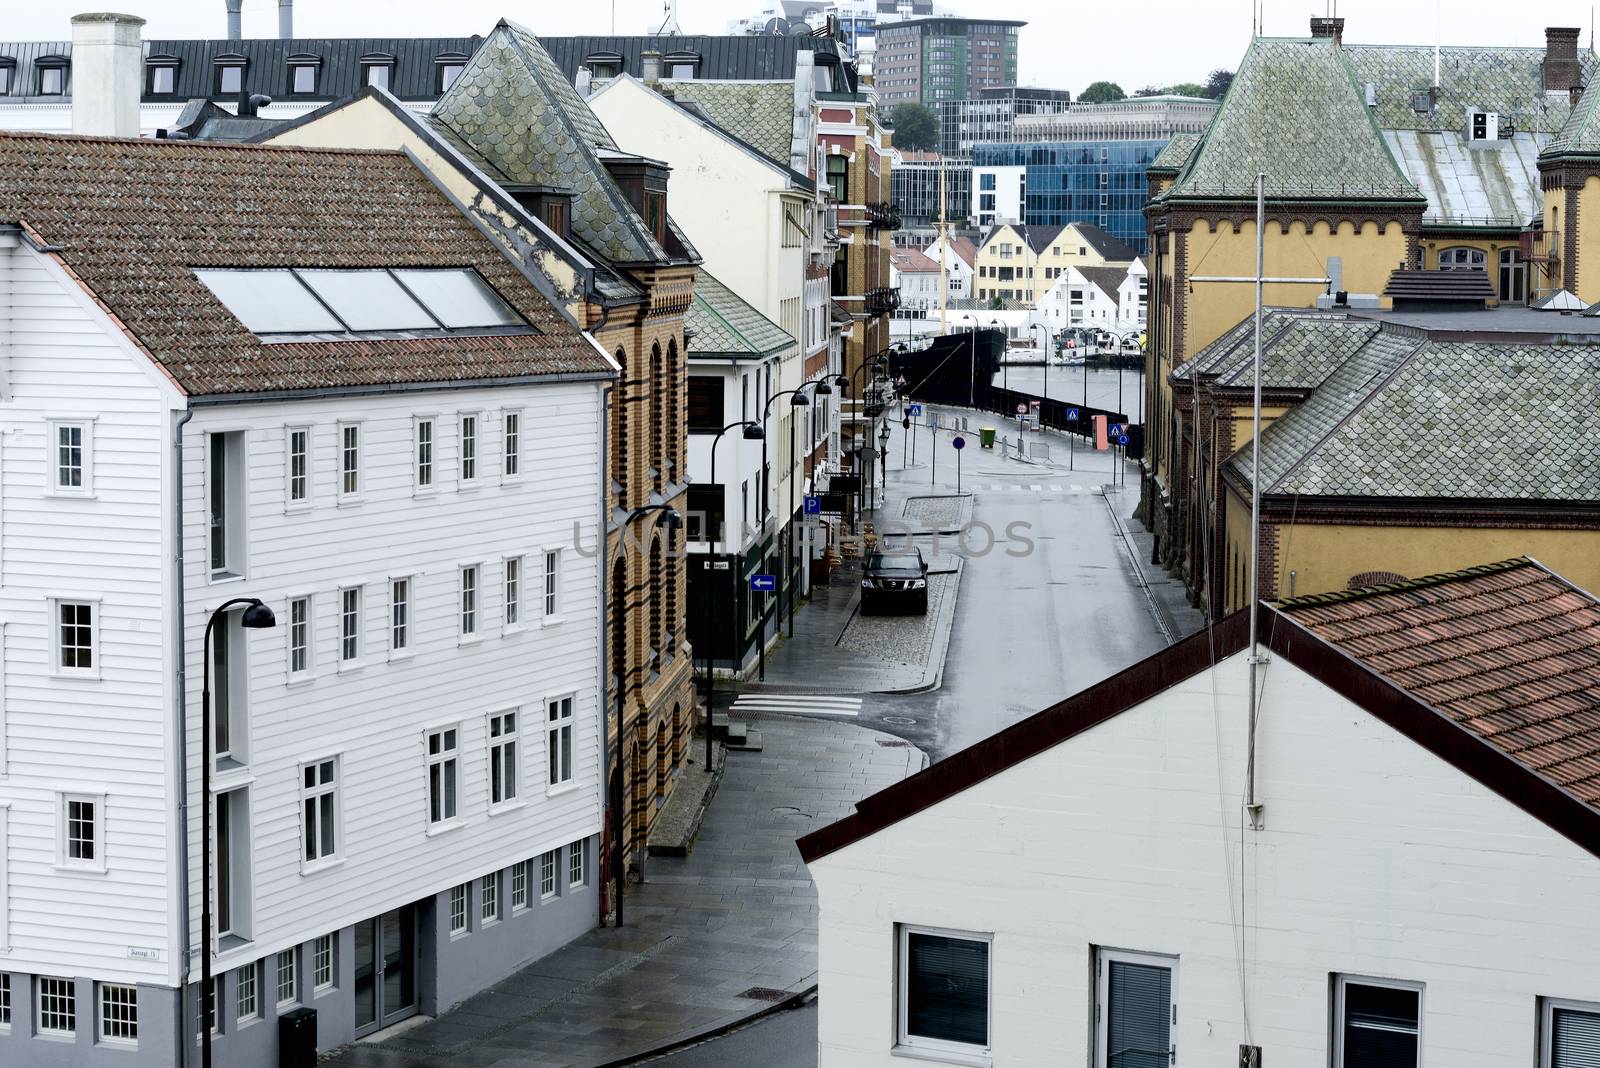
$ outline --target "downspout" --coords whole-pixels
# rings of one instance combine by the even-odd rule
[[[609,511],[608,412],[613,386],[607,384],[601,388],[599,411],[598,496],[596,557],[599,571],[599,593],[597,619],[597,709],[602,799],[610,799],[609,774],[611,756],[606,727],[606,715],[609,704],[607,697],[608,614],[610,607],[607,584],[609,571],[608,546]],[[609,903],[604,892],[600,894],[598,925],[604,926]],[[602,891],[609,885],[603,876],[599,881]]]
[[[174,576],[173,646],[175,653],[174,697],[176,781],[179,785],[177,815],[177,851],[180,882],[178,895],[180,918],[179,948],[182,964],[176,1011],[178,1016],[177,1027],[181,1051],[180,1065],[189,1065],[193,1046],[188,1040],[186,999],[191,971],[189,861],[187,844],[188,824],[188,802],[186,714],[185,595],[184,555],[183,474],[182,452],[184,428],[195,412],[187,406],[174,425],[172,448],[174,506],[173,558]]]

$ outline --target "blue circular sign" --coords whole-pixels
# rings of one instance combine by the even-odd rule
[[[1125,434],[1121,434],[1116,439],[1118,445],[1125,446],[1129,444],[1129,436]]]
[[[957,436],[953,439],[952,444],[955,449],[960,450],[965,447],[965,438]]]

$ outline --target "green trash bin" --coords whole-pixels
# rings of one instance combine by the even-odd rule
[[[981,447],[987,449],[993,449],[996,441],[996,432],[994,428],[990,427],[981,427],[980,431]]]

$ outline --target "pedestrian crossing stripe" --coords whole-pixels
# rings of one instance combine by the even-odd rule
[[[1080,494],[1097,492],[1095,487],[1076,484],[978,484],[973,487],[975,492],[1004,492],[1063,493]]]
[[[859,716],[862,698],[830,695],[815,695],[763,693],[759,694],[743,694],[736,698],[732,707],[733,712],[761,712],[849,717]]]

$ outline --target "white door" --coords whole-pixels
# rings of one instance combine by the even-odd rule
[[[1175,1044],[1177,958],[1173,957],[1102,949],[1096,955],[1096,1068],[1169,1068],[1177,1064]]]

